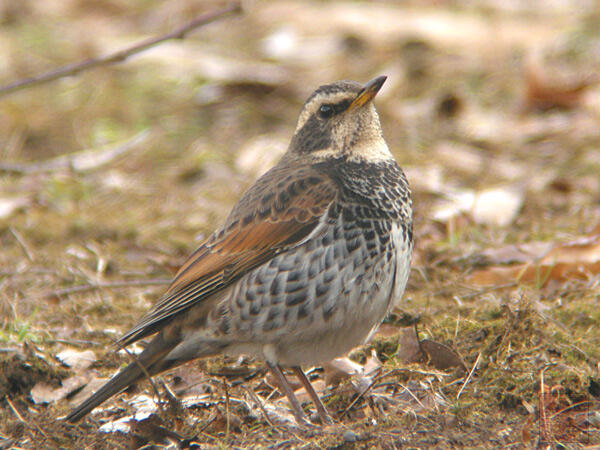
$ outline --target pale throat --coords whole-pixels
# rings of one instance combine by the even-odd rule
[[[364,160],[375,163],[383,161],[388,161],[394,158],[382,136],[376,139],[358,142],[352,147],[352,151],[349,155],[349,160]]]
[[[332,158],[338,158],[341,156],[346,156],[349,161],[364,161],[374,163],[393,160],[394,158],[387,145],[383,137],[375,139],[355,143],[349,152],[342,151],[331,147],[311,152],[312,157],[319,160],[326,160]]]

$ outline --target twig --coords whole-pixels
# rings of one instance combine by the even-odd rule
[[[422,403],[416,395],[412,393],[413,392],[401,383],[398,383],[399,387],[400,386],[414,399],[423,409],[427,409],[423,403]]]
[[[102,289],[110,289],[141,286],[166,285],[172,280],[164,279],[151,279],[149,280],[139,280],[125,281],[106,283],[100,283],[81,285],[71,287],[52,291],[44,295],[47,297],[58,297],[75,293],[78,293]]]
[[[268,424],[272,429],[278,431],[279,433],[283,433],[286,431],[281,429],[273,423],[269,417],[267,412],[261,400],[257,397],[255,393],[245,386],[241,385],[242,389],[246,391],[250,398],[258,405],[262,412],[265,419]],[[295,434],[291,432],[291,430],[290,433]]]
[[[14,414],[17,416],[18,420],[24,424],[28,424],[27,423],[23,418],[19,412],[13,404],[8,396],[5,396],[6,400]]]
[[[30,262],[33,262],[34,260],[33,254],[26,243],[25,242],[22,236],[11,226],[9,226],[9,229],[11,233],[15,238],[23,250]]]
[[[469,382],[480,361],[482,353],[480,351],[475,362],[472,367],[465,381],[457,394],[457,399],[458,401],[463,391]]]
[[[63,339],[47,339],[49,340],[45,340],[45,342],[52,343],[57,343],[64,344],[72,346],[81,347],[98,346],[102,345],[98,342],[86,340],[70,339],[71,340]]]
[[[230,399],[228,387],[228,384],[226,380],[227,379],[223,379],[223,383],[225,392],[226,408],[226,427],[225,444],[229,446],[230,434]]]
[[[540,404],[539,411],[540,419],[541,437],[543,442],[548,442],[552,439],[552,434],[551,427],[547,413],[547,409],[545,400],[546,394],[546,388],[544,376],[547,369],[556,365],[557,364],[547,364],[540,372],[540,385],[539,396]]]
[[[518,282],[508,282],[510,283],[501,284],[487,287],[483,288],[474,288],[471,286],[463,286],[473,291],[473,292],[469,293],[461,294],[461,298],[469,298],[479,296],[486,293],[492,292],[498,290],[507,289],[518,285]]]
[[[25,429],[31,440],[34,442],[36,441],[35,437],[31,431],[30,432],[30,428],[27,423],[13,404],[8,395],[6,395],[5,398],[11,409],[17,418],[21,423],[25,425]]]
[[[415,321],[413,325],[414,327],[415,335],[421,355],[426,358],[426,361],[429,362],[430,358],[428,354],[424,349],[422,345],[422,341],[419,338],[418,325],[418,321]]]
[[[353,407],[360,399],[364,397],[364,395],[376,385],[382,379],[387,377],[407,370],[408,369],[393,369],[385,373],[381,374],[373,379],[372,381],[354,400],[341,414],[340,419],[344,417]]]
[[[141,52],[168,40],[175,39],[183,39],[189,33],[195,29],[222,18],[227,15],[240,13],[242,10],[240,2],[235,2],[225,8],[205,14],[183,26],[169,33],[156,37],[146,39],[130,47],[102,57],[92,58],[79,62],[70,64],[37,76],[32,77],[19,80],[0,88],[0,96],[8,94],[25,88],[31,86],[40,84],[80,73],[80,72],[102,66],[121,62],[133,55]]]
[[[559,415],[564,413],[572,409],[577,408],[583,405],[592,404],[594,403],[591,401],[581,401],[568,406],[558,411],[550,416],[549,419],[553,419]]]
[[[69,170],[75,172],[81,172],[95,169],[110,162],[119,156],[145,142],[150,137],[150,132],[146,129],[123,141],[108,144],[98,148],[88,149],[55,157],[45,160],[25,164],[15,163],[0,163],[0,172],[22,175],[44,172],[53,172],[59,170]]]
[[[21,422],[29,429],[31,424],[27,421],[25,421],[19,412],[13,404],[10,399],[9,396],[5,396],[5,398],[11,409],[15,415],[16,415],[20,422]],[[48,435],[47,435],[41,427],[33,420],[32,422],[36,429],[47,439],[49,439]],[[31,433],[28,432],[31,437],[35,440]],[[54,442],[55,443],[54,439],[50,439]]]
[[[205,434],[204,431],[205,430],[218,418],[217,414],[214,414],[212,418],[208,420],[206,424],[203,425],[201,429],[196,433],[198,434]],[[214,439],[215,438],[211,435],[209,435],[210,437]]]
[[[377,380],[373,380],[363,391],[359,393],[359,394],[342,413],[339,418],[342,419],[354,406],[359,400],[363,398],[366,393],[375,385],[376,381]]]

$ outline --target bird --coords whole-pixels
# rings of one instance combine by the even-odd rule
[[[139,381],[198,358],[224,354],[232,356],[246,355],[262,361],[273,375],[282,394],[287,397],[295,420],[300,425],[312,426],[282,370],[287,367],[297,376],[312,400],[322,424],[332,424],[332,418],[302,370],[302,366],[319,366],[345,354],[368,340],[403,294],[409,275],[413,247],[412,202],[409,184],[386,143],[373,101],[388,77],[380,76],[365,84],[349,81],[339,81],[320,86],[304,103],[289,147],[280,160],[244,193],[223,224],[194,251],[180,268],[165,293],[139,321],[115,343],[121,348],[147,337],[154,336],[137,358],[64,418],[73,424],[111,397]]]

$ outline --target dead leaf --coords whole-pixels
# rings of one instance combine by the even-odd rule
[[[163,74],[174,79],[184,80],[197,77],[226,85],[242,85],[279,86],[284,85],[290,80],[292,73],[280,64],[260,62],[255,59],[243,58],[239,55],[230,57],[208,50],[204,47],[195,47],[192,51],[184,46],[171,43],[167,43],[156,47],[150,52],[143,53],[135,60],[134,64],[158,63],[163,65],[164,70]]]
[[[581,103],[583,95],[588,87],[595,84],[595,80],[591,78],[580,80],[566,80],[550,79],[543,71],[544,69],[537,65],[533,64],[529,64],[526,68],[525,73],[525,90],[523,104],[524,111],[546,111],[554,108],[565,109],[572,109],[578,107]]]
[[[408,327],[401,330],[398,339],[398,350],[395,356],[406,364],[421,362],[425,360],[425,355],[422,353],[418,338],[413,327]]]
[[[289,384],[292,388],[294,391],[301,388],[302,385],[300,381],[294,376],[286,376],[286,380],[287,379]],[[270,386],[276,387],[280,386],[278,382],[272,374],[270,370],[266,375],[265,377],[267,382]]]
[[[53,403],[64,398],[68,395],[87,383],[89,377],[81,375],[77,375],[68,378],[62,381],[62,385],[59,387],[54,387],[44,382],[39,382],[32,388],[30,393],[33,400],[36,404],[46,404]]]
[[[453,350],[445,345],[429,339],[419,340],[416,332],[413,327],[407,327],[402,330],[399,336],[398,349],[396,357],[406,364],[422,362],[426,360],[437,369],[444,370],[451,368],[458,367],[466,370],[466,366],[458,354]]]
[[[534,242],[512,245],[491,249],[487,249],[477,255],[479,257],[483,257],[483,262],[486,264],[513,264],[526,262],[545,254],[551,250],[554,244],[550,242],[536,241]]]
[[[475,200],[475,191],[464,189],[462,190],[449,190],[446,195],[446,199],[434,207],[433,210],[432,216],[435,221],[446,223],[451,219],[468,211],[473,207]]]
[[[133,418],[133,416],[127,416],[123,417],[116,420],[107,422],[98,428],[99,432],[107,433],[111,433],[118,432],[126,434],[130,432],[131,428],[130,426],[130,422]]]
[[[466,372],[467,368],[461,357],[451,348],[445,345],[429,339],[425,339],[421,341],[421,349],[427,354],[430,365],[431,363],[437,370],[446,370],[452,368],[459,368]]]
[[[68,349],[61,352],[56,355],[57,359],[61,361],[65,365],[72,368],[77,371],[81,371],[91,366],[97,359],[95,353],[91,350],[82,351],[82,352],[71,349]]]
[[[344,357],[342,358],[337,358],[323,365],[325,381],[328,386],[339,384],[342,381],[356,375],[362,374],[364,370],[363,366],[350,360],[348,357]]]
[[[376,349],[371,349],[371,355],[367,359],[364,366],[363,371],[367,376],[371,376],[375,374],[384,365],[379,359],[375,350]]]
[[[555,262],[568,263],[594,263],[600,261],[600,234],[589,236],[584,236],[557,246],[552,250],[543,258],[542,263],[550,264]]]
[[[24,208],[30,204],[30,199],[25,196],[16,196],[14,197],[0,197],[0,219],[8,218],[20,210]]]
[[[25,174],[41,172],[69,171],[82,172],[96,169],[112,162],[117,158],[133,149],[137,148],[149,139],[151,133],[146,129],[135,135],[122,141],[105,145],[98,148],[94,148],[55,157],[46,160],[33,162],[28,164],[0,164],[0,171],[8,171]]]
[[[272,60],[284,62],[299,63],[310,65],[320,65],[322,61],[329,60],[342,50],[342,44],[336,36],[307,36],[303,35],[296,29],[290,25],[286,25],[263,39],[261,47],[265,56]]]
[[[505,284],[509,282],[513,282],[520,278],[523,266],[512,266],[508,267],[500,266],[495,266],[484,269],[475,271],[466,278],[470,283],[477,286],[493,286]]]
[[[87,381],[84,387],[75,394],[69,397],[69,404],[73,406],[78,405],[81,403],[102,387],[110,378],[101,378],[93,376]]]
[[[476,194],[471,211],[472,216],[477,223],[500,226],[506,226],[513,222],[522,206],[523,200],[523,193],[520,189],[514,187],[505,187],[483,190]]]
[[[178,443],[177,447],[181,447],[182,442],[184,438],[172,430],[165,427],[162,419],[157,414],[152,414],[143,420],[132,420],[130,424],[131,428],[131,432],[130,436],[132,440],[132,448],[140,448],[151,442],[162,443],[169,441],[173,443]],[[237,416],[231,416],[232,419]]]
[[[528,260],[520,264],[508,266],[494,266],[473,272],[468,278],[470,283],[481,286],[505,284],[509,282],[519,282],[534,283],[540,287],[545,286],[550,280],[557,281],[565,281],[573,279],[587,280],[596,275],[600,274],[600,234],[596,228],[593,235],[582,237],[563,243],[553,245],[549,250],[547,245],[533,243],[528,246],[529,250],[533,252]],[[535,254],[535,250],[541,253]]]

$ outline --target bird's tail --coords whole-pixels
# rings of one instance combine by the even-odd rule
[[[95,393],[69,413],[65,420],[71,423],[77,422],[98,406],[111,397],[148,375],[154,375],[175,365],[165,360],[165,356],[174,348],[177,342],[164,340],[162,333],[159,333],[139,356],[137,360],[131,363],[106,383]]]

